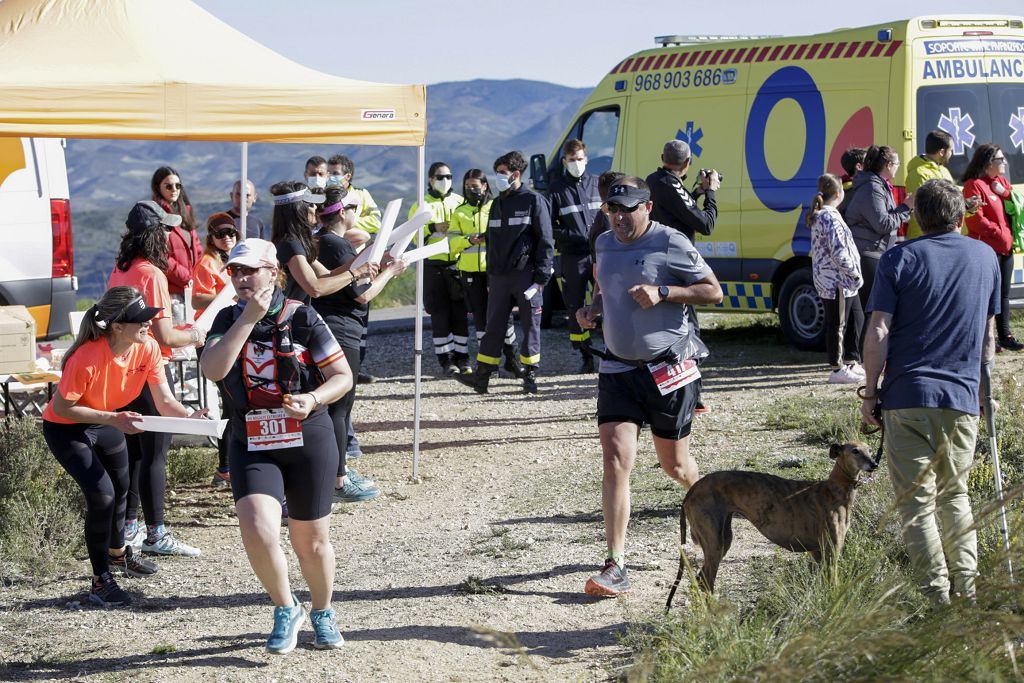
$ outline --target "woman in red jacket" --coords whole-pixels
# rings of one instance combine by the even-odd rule
[[[981,201],[980,208],[966,219],[969,236],[985,242],[997,253],[1001,274],[1001,301],[1000,312],[996,319],[998,339],[997,350],[1007,349],[1017,351],[1024,349],[1024,344],[1016,340],[1010,330],[1009,292],[1013,267],[1013,241],[1011,227],[1004,206],[1004,200],[1010,198],[1012,186],[1004,174],[1007,168],[1005,154],[996,144],[981,144],[975,151],[962,177],[964,198],[978,197]]]
[[[179,215],[182,219],[181,225],[174,228],[169,236],[169,249],[167,276],[169,291],[174,298],[183,301],[184,289],[192,279],[195,268],[202,256],[203,249],[187,194],[176,171],[167,165],[157,169],[151,180],[152,199],[158,203],[168,213]]]

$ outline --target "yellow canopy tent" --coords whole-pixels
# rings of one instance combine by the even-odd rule
[[[242,143],[242,178],[246,177],[247,142],[364,144],[419,147],[419,202],[423,203],[426,94],[424,85],[391,85],[353,80],[320,73],[285,58],[230,27],[189,0],[0,0],[0,136],[238,141]],[[422,319],[422,262],[417,269],[417,303],[415,357],[414,477],[418,470]]]

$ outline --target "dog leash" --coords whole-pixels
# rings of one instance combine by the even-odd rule
[[[882,422],[881,407],[881,400],[877,399],[872,414],[879,422],[879,426],[875,427],[863,423],[861,427],[861,432],[866,435],[870,435],[875,433],[879,433],[879,443],[874,460],[876,466],[878,466],[883,456],[884,448],[884,423]],[[865,395],[866,386],[860,386],[857,390],[857,396],[863,400],[869,400]]]

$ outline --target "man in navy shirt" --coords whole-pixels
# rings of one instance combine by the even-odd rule
[[[871,317],[864,344],[865,390],[861,416],[867,424],[880,424],[874,410],[880,405],[886,455],[907,548],[922,592],[936,604],[949,604],[951,592],[964,600],[974,601],[977,566],[977,541],[966,482],[974,456],[981,400],[980,382],[981,364],[994,358],[994,317],[999,311],[1000,274],[995,254],[987,245],[958,233],[966,209],[961,191],[946,180],[929,180],[916,192],[916,217],[925,235],[898,245],[882,255],[868,304]],[[941,520],[948,566],[935,517]],[[884,367],[886,373],[879,390],[878,380]]]

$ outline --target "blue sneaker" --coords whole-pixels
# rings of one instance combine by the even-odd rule
[[[298,632],[305,618],[305,610],[294,594],[292,595],[293,607],[274,607],[274,626],[266,645],[267,652],[274,654],[285,654],[296,648]]]
[[[335,488],[333,501],[345,503],[360,502],[371,500],[379,496],[381,492],[376,487],[362,483],[358,483],[347,477],[346,484],[341,488]]]
[[[351,481],[357,484],[369,487],[375,487],[375,481],[368,477],[363,476],[351,469],[347,469],[346,473],[350,481]]]
[[[320,610],[310,610],[310,619],[315,633],[314,644],[315,649],[338,649],[344,644],[344,640],[337,627],[335,611],[331,608]]]
[[[125,544],[141,551],[143,544],[146,539],[146,531],[143,525],[139,524],[138,519],[131,522],[126,521],[125,526]]]

